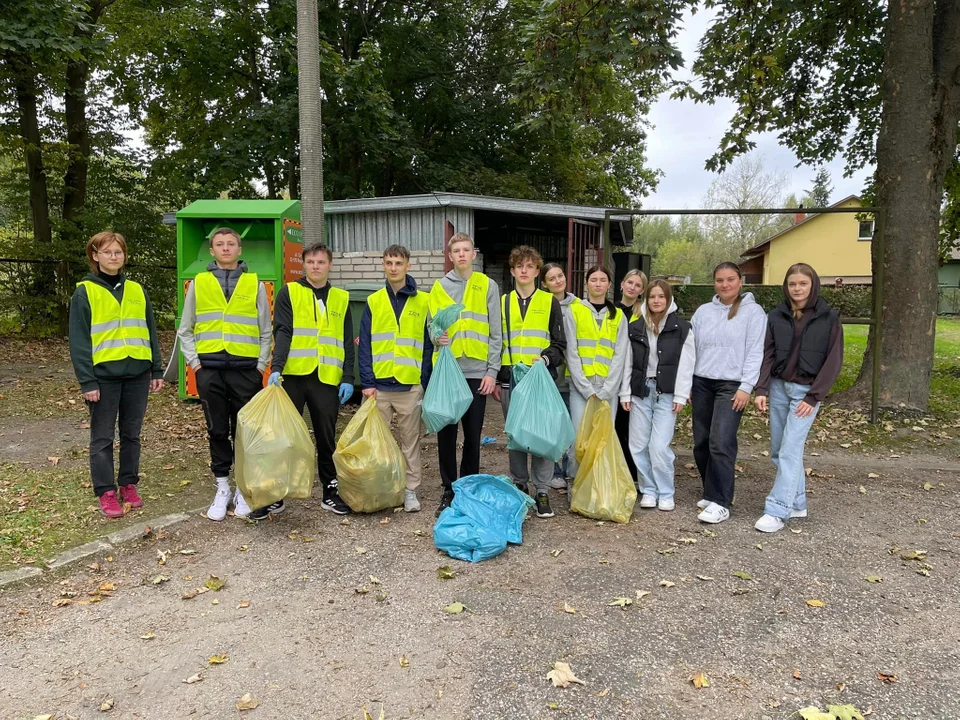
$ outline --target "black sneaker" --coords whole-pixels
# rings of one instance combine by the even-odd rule
[[[536,513],[538,518],[546,518],[555,517],[550,505],[548,495],[545,493],[538,493],[535,498],[536,506]]]
[[[325,494],[326,496],[321,503],[321,508],[339,515],[346,515],[351,513],[350,507],[344,502],[335,489],[328,489]]]
[[[514,483],[516,488],[521,492],[525,494],[529,494],[529,488],[527,483]]]
[[[251,511],[249,515],[247,516],[249,520],[256,522],[262,521],[270,515],[275,515],[281,513],[285,510],[285,505],[283,500],[268,506]]]
[[[454,493],[449,490],[444,490],[440,504],[435,514],[439,517],[443,510],[451,506],[454,497]]]

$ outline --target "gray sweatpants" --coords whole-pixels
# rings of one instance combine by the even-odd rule
[[[537,456],[518,450],[508,450],[510,474],[515,484],[526,485],[532,480],[537,493],[548,493],[553,475],[554,464],[551,459]],[[508,413],[511,388],[501,386],[501,403],[505,419]],[[528,471],[528,457],[530,462]]]

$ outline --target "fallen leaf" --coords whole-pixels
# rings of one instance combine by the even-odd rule
[[[574,614],[578,611],[573,607],[565,602],[563,605],[563,611],[569,614]]]
[[[208,590],[219,591],[224,587],[225,581],[217,576],[211,575],[204,583],[204,585]]]
[[[374,718],[370,715],[365,706],[363,708],[363,720],[374,720]],[[385,712],[383,706],[381,706],[381,710],[379,715],[376,720],[385,720]]]
[[[60,458],[61,457],[54,456],[50,456],[46,458],[53,466],[57,466],[59,464]]]
[[[867,474],[868,479],[879,479],[881,475],[872,472]]]
[[[140,639],[145,640],[151,640],[155,638],[155,634],[153,632],[149,632],[145,634],[140,636]]]
[[[567,663],[559,662],[555,662],[551,671],[546,675],[546,679],[551,680],[554,687],[566,688],[573,683],[584,685],[583,681],[576,677]]]
[[[115,703],[114,698],[109,698],[104,700],[98,709],[102,712],[106,712],[110,710],[114,707]]]
[[[862,484],[858,489],[859,494],[864,495],[868,494],[867,493],[867,489]]]
[[[753,579],[750,574],[743,571],[733,571],[732,574],[733,576],[743,580],[747,580],[748,581]]]
[[[167,558],[170,553],[170,551],[157,550],[158,564],[165,565]]]
[[[365,554],[368,550],[364,547],[357,546],[356,548],[355,546],[355,552],[360,555]]]
[[[856,707],[851,704],[847,704],[845,705],[828,705],[828,713],[832,714],[838,720],[865,720],[864,716]]]
[[[680,541],[685,544],[696,544],[698,539],[690,537],[686,537],[684,538],[680,538]]]
[[[704,536],[713,538],[717,537],[717,534],[713,531],[708,529],[704,529],[703,528],[702,533]]]
[[[799,669],[795,669],[792,674],[792,678],[799,680],[801,679],[801,673]]]
[[[438,579],[452,579],[456,577],[456,571],[452,570],[450,567],[445,565],[438,568],[437,575]]]
[[[372,584],[377,585],[381,585],[382,584],[380,580],[374,576],[370,574],[369,579],[369,580]]]
[[[879,583],[883,582],[883,578],[880,576],[873,575],[875,576],[869,576],[864,579],[869,583]]]
[[[834,720],[834,716],[831,714],[822,712],[817,706],[809,706],[799,710],[798,713],[802,720]]]
[[[898,679],[897,675],[888,673],[878,672],[877,677],[880,681],[887,684],[891,684],[896,683]]]
[[[45,714],[41,715],[37,715],[32,719],[35,720],[52,720],[54,719],[54,715],[50,714]]]
[[[662,587],[666,588],[670,588],[675,586],[675,583],[667,580],[660,580],[658,584]]]
[[[409,663],[408,659],[405,655],[401,655],[399,660],[399,664],[401,668],[407,668],[409,667]]]
[[[351,520],[350,522],[349,518],[345,518],[339,523],[342,525],[347,525],[351,524]]]
[[[448,614],[459,614],[467,609],[465,605],[460,602],[453,602],[443,608],[443,611]]]
[[[608,606],[617,606],[622,608],[620,609],[624,609],[633,603],[632,599],[624,597],[615,597],[612,601],[608,603]]]
[[[428,535],[427,534],[424,530],[420,529],[415,529],[414,531],[413,529],[413,534],[420,537],[425,537]]]
[[[928,491],[934,488],[935,486],[929,482],[925,482],[923,486],[922,486],[925,491]]]
[[[702,581],[713,581],[714,579],[712,576],[698,575],[697,574],[696,578]]]
[[[249,600],[243,600],[238,604],[237,609],[242,609],[247,608],[251,605]]]
[[[370,591],[369,587],[364,586],[360,586],[362,587],[356,587],[354,590],[355,594],[364,595],[364,594],[368,594]]]
[[[68,598],[61,598],[53,602],[53,607],[65,607],[70,605],[74,602]]]
[[[156,575],[151,581],[152,584],[157,585],[170,581],[170,577],[163,575]]]
[[[172,464],[166,464],[168,465],[161,466],[161,470],[168,471],[174,469],[174,465]]]
[[[699,671],[690,678],[690,682],[694,685],[695,688],[699,689],[707,687],[710,687],[710,682],[708,677],[705,672]]]
[[[180,481],[179,485],[180,487],[184,487],[190,485],[192,481],[188,479],[187,479]]]
[[[651,591],[637,590],[636,593],[636,600],[640,600],[649,595],[651,595]]]
[[[182,555],[188,555],[186,556],[198,554],[197,553],[197,551],[193,549],[184,549],[177,552]]]
[[[208,665],[217,665],[226,663],[229,659],[227,654],[225,653],[211,656],[208,660]]]
[[[809,599],[805,601],[808,606],[815,608],[820,608],[825,607],[825,603],[821,600],[817,599]]]
[[[118,587],[117,583],[113,582],[105,582],[100,584],[97,588],[98,592],[112,592],[117,591]]]
[[[802,529],[798,528],[790,528],[790,531],[795,534],[800,534],[802,533]]]
[[[554,549],[551,553],[554,558],[558,557],[563,551],[563,549]]]
[[[236,708],[238,711],[251,710],[256,708],[259,706],[259,702],[250,693],[246,693],[236,702]]]
[[[390,517],[383,517],[379,522],[379,524],[383,525],[388,524],[392,521]]]
[[[191,676],[186,679],[182,680],[182,683],[191,684],[197,683],[202,681],[203,677],[202,673],[198,673]]]

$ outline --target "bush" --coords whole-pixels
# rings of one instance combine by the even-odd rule
[[[870,317],[872,313],[872,292],[870,286],[849,286],[838,289],[833,287],[821,287],[821,295],[825,301],[838,310],[843,318],[858,317]],[[689,319],[700,305],[711,301],[715,293],[712,285],[691,285],[674,285],[674,297],[681,313]],[[745,285],[743,290],[753,293],[755,300],[768,312],[784,301],[784,297],[781,286],[762,285]]]

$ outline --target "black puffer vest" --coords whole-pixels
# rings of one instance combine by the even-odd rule
[[[690,330],[690,324],[673,312],[667,316],[664,326],[657,339],[658,362],[657,367],[657,390],[659,394],[674,394],[682,348]],[[649,394],[646,382],[650,347],[647,336],[647,325],[642,317],[628,324],[628,334],[633,354],[633,365],[631,369],[631,394],[643,398]]]
[[[828,354],[830,338],[834,326],[839,320],[839,313],[828,305],[822,298],[818,298],[814,310],[814,314],[804,327],[800,339],[800,345],[797,369],[798,374],[812,378],[818,375]],[[785,302],[769,313],[769,322],[775,345],[775,355],[772,371],[773,377],[779,377],[784,370],[789,356],[794,337],[796,325],[789,304]]]

